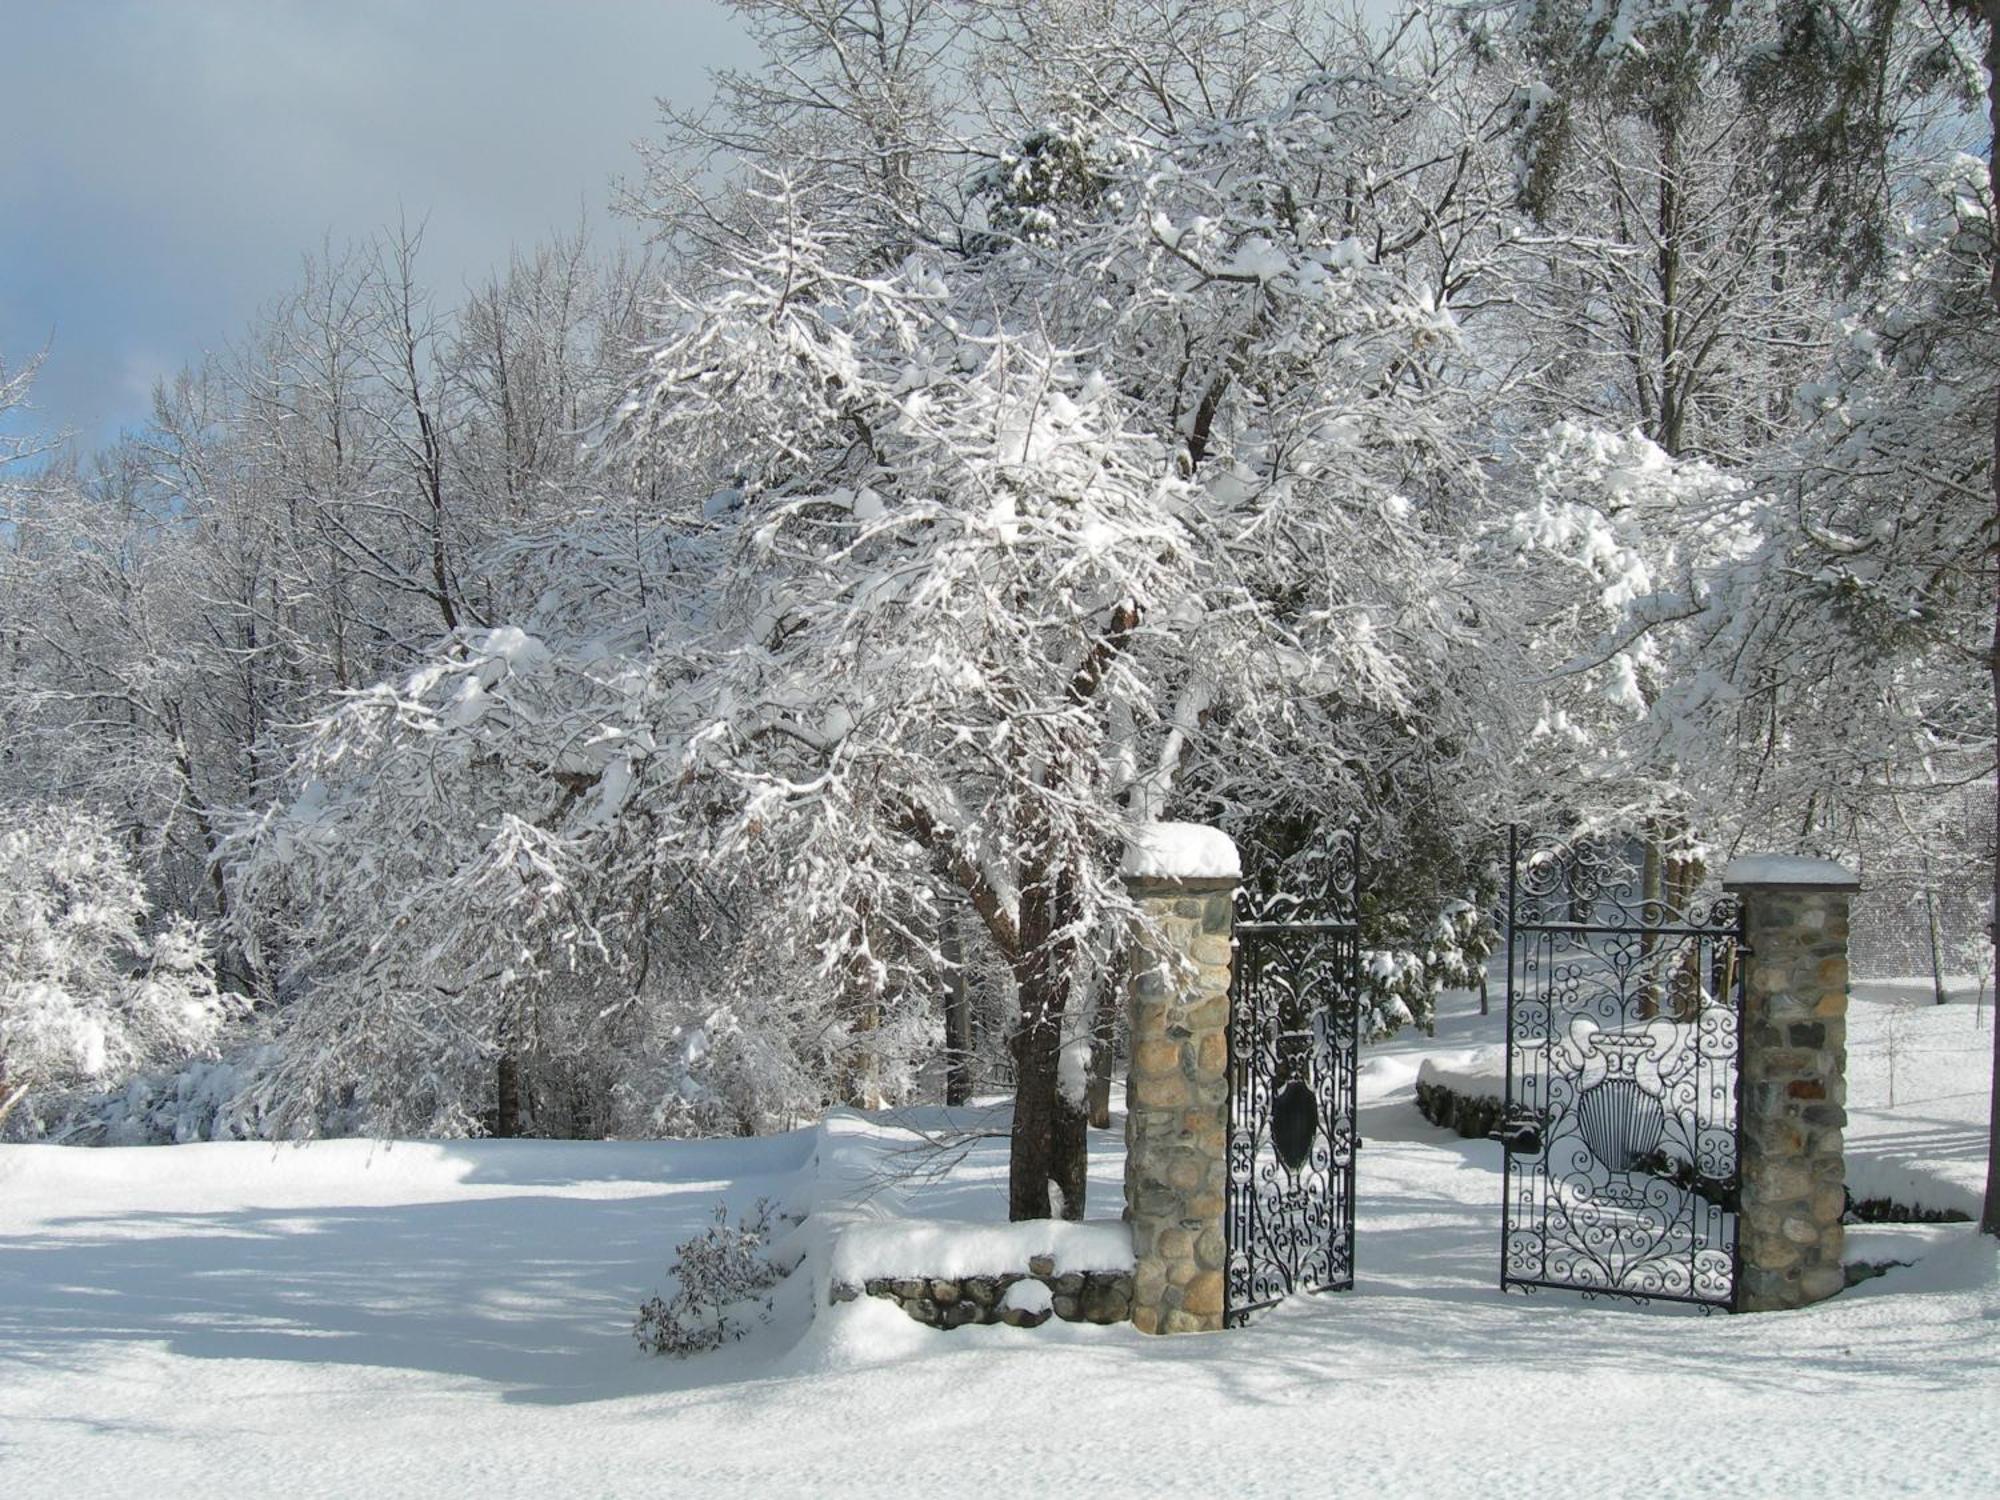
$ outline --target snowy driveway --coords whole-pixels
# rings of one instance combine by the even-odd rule
[[[1429,1127],[1408,1101],[1418,1042],[1378,1051],[1365,1070],[1356,1291],[1288,1306],[1235,1335],[1150,1341],[1124,1328],[922,1330],[883,1304],[856,1304],[802,1332],[793,1302],[751,1343],[689,1364],[640,1358],[627,1332],[635,1302],[659,1286],[672,1244],[702,1226],[716,1203],[811,1197],[815,1132],[746,1143],[205,1146],[115,1152],[0,1147],[0,1493],[28,1496],[479,1496],[955,1494],[1488,1495],[1497,1489],[1616,1495],[2000,1494],[2000,1272],[1995,1246],[1958,1225],[1864,1231],[1859,1252],[1924,1261],[1799,1315],[1710,1317],[1495,1292],[1497,1150]],[[924,1212],[997,1212],[1005,1161],[995,1140],[917,1198]],[[1093,1164],[1094,1209],[1115,1212],[1120,1154],[1107,1135]]]

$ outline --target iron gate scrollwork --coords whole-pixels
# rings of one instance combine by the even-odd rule
[[[1745,954],[1740,905],[1730,896],[1697,897],[1645,876],[1645,856],[1634,842],[1602,837],[1537,842],[1510,833],[1506,1100],[1499,1138],[1505,1150],[1502,1287],[1554,1287],[1596,1294],[1727,1307],[1733,1303],[1738,1263],[1739,1058]]]
[[[1348,1289],[1353,1284],[1354,1188],[1360,957],[1358,894],[1360,853],[1358,832],[1350,828],[1337,833],[1314,863],[1315,897],[1269,896],[1254,900],[1235,930],[1228,1039],[1229,1118],[1224,1323],[1238,1327],[1254,1312],[1296,1292]]]

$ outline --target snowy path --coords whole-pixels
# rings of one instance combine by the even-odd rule
[[[1205,1339],[1147,1340],[1126,1329],[922,1330],[883,1303],[863,1302],[798,1329],[688,1364],[639,1358],[626,1332],[635,1303],[658,1286],[670,1246],[703,1224],[716,1201],[809,1195],[814,1132],[761,1141],[647,1145],[506,1143],[0,1151],[0,1493],[12,1495],[626,1495],[1000,1495],[1046,1492],[1456,1496],[1529,1485],[1588,1495],[2000,1494],[2000,1256],[1963,1227],[1865,1230],[1870,1257],[1929,1258],[1801,1315],[1707,1318],[1495,1291],[1497,1149],[1433,1130],[1407,1101],[1420,1047],[1461,1045],[1485,1035],[1475,1017],[1451,1017],[1437,1043],[1400,1042],[1372,1056],[1365,1073],[1357,1290],[1282,1307],[1248,1331]],[[998,1210],[1005,1162],[995,1141],[917,1199],[922,1210],[972,1216]],[[1107,1136],[1093,1166],[1094,1207],[1114,1209],[1120,1156]],[[887,1140],[880,1127],[848,1115],[829,1128],[858,1148]]]

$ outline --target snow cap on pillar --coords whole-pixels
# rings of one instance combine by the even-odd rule
[[[1742,857],[1731,861],[1724,869],[1721,879],[1725,891],[1765,888],[1784,888],[1813,891],[1858,891],[1860,879],[1838,862],[1817,857],[1767,854]]]
[[[1120,873],[1128,880],[1164,882],[1211,881],[1235,881],[1241,878],[1241,859],[1233,840],[1220,829],[1200,824],[1173,822],[1155,822],[1139,826],[1125,845]]]

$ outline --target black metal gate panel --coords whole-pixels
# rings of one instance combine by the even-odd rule
[[[1680,897],[1645,878],[1645,857],[1637,841],[1600,837],[1537,841],[1514,829],[1509,838],[1506,1116],[1497,1134],[1505,1149],[1502,1285],[1727,1307],[1733,1303],[1738,1268],[1739,1054],[1744,978],[1742,912],[1732,896]]]
[[[1311,903],[1283,897],[1263,903],[1256,919],[1236,923],[1228,1038],[1229,1130],[1227,1155],[1225,1324],[1238,1327],[1254,1312],[1297,1292],[1344,1290],[1353,1284],[1354,1194],[1360,947],[1357,904],[1358,836],[1351,828],[1338,834],[1326,862],[1323,893]]]

